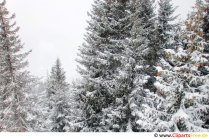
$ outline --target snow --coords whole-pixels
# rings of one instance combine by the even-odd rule
[[[144,66],[140,65],[142,66],[136,65],[134,69],[135,71],[139,71],[144,68],[142,67]]]
[[[163,71],[162,67],[157,66],[156,68],[158,72],[159,72]]]
[[[176,124],[180,119],[182,120],[186,120],[186,122],[189,118],[188,114],[186,114],[184,110],[181,108],[176,112],[178,113],[175,113],[172,117],[172,122],[173,120]]]
[[[165,52],[171,55],[173,55],[177,53],[172,49],[165,49]]]
[[[201,53],[198,51],[194,51],[191,55],[191,61],[197,63],[205,63],[209,61],[205,58],[201,57]]]

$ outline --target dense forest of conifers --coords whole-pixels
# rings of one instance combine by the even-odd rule
[[[15,21],[15,14],[10,14],[6,7],[5,1],[0,4],[0,131],[5,132],[25,132],[29,131],[44,132],[175,132],[179,131],[182,132],[209,132],[209,126],[209,11],[209,0],[197,0],[192,11],[184,22],[176,22],[177,16],[174,15],[176,9],[173,5],[171,0],[159,0],[157,9],[154,0],[95,0],[91,10],[88,14],[90,18],[83,45],[79,46],[79,52],[77,60],[80,66],[78,70],[82,77],[79,81],[67,84],[64,70],[58,58],[47,77],[46,81],[42,82],[39,78],[31,75],[27,68],[27,57],[32,51],[25,52],[23,43],[18,35],[19,26],[18,28]]]

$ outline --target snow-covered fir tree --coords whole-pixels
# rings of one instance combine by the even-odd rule
[[[174,78],[170,72],[169,71],[173,64],[171,59],[165,57],[166,55],[165,51],[167,48],[174,49],[177,44],[178,46],[179,36],[179,27],[174,22],[177,17],[173,15],[175,11],[175,8],[174,8],[171,0],[160,0],[158,3],[159,5],[157,25],[155,40],[155,44],[158,49],[157,56],[158,58],[157,63],[155,68],[155,75],[150,78],[146,81],[145,88],[146,93],[151,86],[153,88],[150,94],[149,92],[150,98],[147,99],[150,107],[154,114],[148,119],[152,120],[150,122],[154,131],[161,131],[159,132],[171,131],[174,129],[174,125],[170,123],[171,117],[171,113],[167,110],[167,106],[173,104],[173,101],[170,99],[175,96],[172,92],[177,89],[177,84],[176,80],[171,80]],[[172,89],[167,92],[163,92],[166,90],[159,90],[158,86],[157,86],[160,81],[161,88],[162,87],[167,87],[167,89]],[[158,78],[159,74],[163,74],[164,75],[160,75],[164,78]],[[166,80],[164,84],[162,80],[162,79]],[[163,69],[164,73],[160,70]]]
[[[1,108],[0,113],[0,131],[18,131],[20,132],[27,131],[27,124],[26,120],[27,116],[27,112],[24,106],[25,101],[26,97],[25,87],[28,83],[21,77],[28,77],[28,72],[24,69],[28,63],[25,59],[30,52],[25,52],[27,53],[22,52],[23,46],[19,37],[18,34],[19,27],[16,27],[16,22],[14,22],[15,14],[11,15],[10,14],[6,7],[6,3],[4,0],[0,5],[0,81],[0,100],[1,98],[0,105]]]
[[[208,102],[208,91],[209,87],[208,84],[209,78],[209,73],[207,72],[203,72],[202,68],[209,72],[209,63],[208,59],[209,57],[209,53],[204,51],[208,44],[204,38],[203,26],[204,22],[205,21],[203,21],[206,10],[204,8],[204,2],[200,0],[197,0],[196,5],[195,3],[194,11],[189,18],[185,23],[186,27],[186,31],[183,34],[187,41],[186,50],[187,57],[186,58],[186,65],[185,65],[178,69],[178,71],[181,71],[184,79],[184,92],[185,96],[183,100],[184,105],[183,109],[185,109],[185,113],[189,115],[187,119],[184,120],[185,128],[182,130],[191,131],[197,131],[202,129],[197,129],[202,126],[208,114],[209,103]]]
[[[207,0],[205,0],[205,3],[203,9],[204,7],[205,12],[204,16],[203,19],[204,17],[203,27],[204,39],[206,40],[207,44],[207,45],[204,50],[204,51],[208,53],[209,51],[209,1]],[[209,72],[205,69],[202,69],[202,72],[207,73]]]
[[[31,80],[28,85],[26,89],[27,95],[26,101],[25,102],[25,106],[28,113],[26,114],[28,115],[26,119],[28,127],[28,131],[33,132],[44,132],[49,131],[47,122],[49,121],[48,112],[48,99],[46,91],[46,83],[42,82],[41,79],[39,79],[35,77],[29,78]],[[24,75],[23,78],[25,78]]]
[[[85,83],[82,81],[78,80],[77,82],[73,81],[70,88],[70,94],[69,98],[70,104],[70,110],[69,117],[70,125],[67,130],[67,131],[72,132],[81,132],[83,129],[85,132],[84,128],[87,127],[85,120],[86,116],[85,117],[84,109],[86,104],[85,103],[85,97],[82,96],[85,94],[85,86],[84,88]]]
[[[155,35],[156,27],[155,29],[156,18],[155,11],[154,13],[155,8],[154,4],[155,0],[137,0],[135,1],[136,5],[136,14],[139,16],[136,18],[142,18],[141,24],[143,25],[146,32],[147,33],[143,34],[143,37],[147,37],[149,41],[147,45],[147,51],[144,55],[144,57],[146,60],[148,65],[153,66],[151,65],[155,65],[158,59],[157,55],[158,51],[158,47],[156,47],[155,42]]]
[[[132,31],[133,35],[131,41],[132,45],[128,47],[133,49],[132,51],[129,49],[129,61],[127,66],[129,70],[126,75],[129,79],[132,75],[133,83],[134,83],[132,92],[129,96],[129,103],[132,114],[131,127],[132,131],[165,131],[175,131],[175,126],[172,122],[172,108],[178,106],[179,98],[179,92],[174,93],[179,87],[180,80],[175,80],[176,77],[175,74],[170,71],[174,63],[171,59],[158,55],[159,62],[155,65],[159,65],[163,67],[155,66],[151,72],[147,68],[146,62],[147,58],[142,55],[147,53],[146,52],[149,41],[147,38],[143,37],[146,31],[142,25],[143,17],[137,19],[134,25]],[[164,30],[161,30],[161,34],[166,34],[170,34],[164,38],[163,39],[163,35],[161,37],[164,41],[161,42],[161,50],[165,51],[166,46],[173,47],[172,49],[176,49],[177,46],[181,44],[181,39],[179,34],[181,30],[176,30],[172,24],[172,19],[174,20],[176,18],[171,18],[174,9],[164,7],[167,11],[163,11],[169,13],[164,19],[164,26],[166,26]],[[158,16],[161,16],[161,9]],[[165,68],[163,71],[162,67]],[[171,7],[171,5],[167,3]],[[163,9],[163,7],[160,8]]]
[[[67,82],[66,83],[66,78],[65,73],[62,67],[61,68],[61,63],[59,59],[57,59],[55,64],[52,68],[51,71],[47,84],[47,90],[49,101],[48,100],[49,112],[49,121],[47,121],[49,130],[56,132],[65,132],[69,125],[69,121],[68,117],[69,113],[68,96],[69,86]]]
[[[181,85],[182,81],[177,75],[174,69],[175,69],[176,63],[177,58],[174,55],[178,52],[176,51],[182,50],[183,45],[183,41],[181,35],[181,30],[182,29],[178,28],[175,31],[175,36],[174,33],[172,38],[173,39],[168,40],[172,42],[172,47],[168,49],[163,49],[164,56],[162,57],[161,58],[158,64],[157,69],[157,73],[155,77],[156,79],[154,86],[156,89],[156,96],[159,98],[160,102],[157,106],[156,109],[157,110],[163,115],[159,116],[159,121],[158,119],[159,124],[156,128],[156,131],[173,132],[177,129],[175,124],[173,122],[172,116],[177,112],[180,107],[180,103],[182,98],[182,92],[179,90],[183,87]],[[174,39],[176,43],[173,43]],[[174,28],[173,31],[174,32]]]
[[[173,23],[177,18],[178,17],[173,15],[175,11],[176,8],[173,6],[172,1],[173,0],[161,0],[158,2],[159,8],[158,12],[157,33],[157,39],[159,44],[157,45],[161,45],[158,47],[162,49],[165,48],[172,48],[172,44],[169,44],[173,42],[173,37],[174,31],[173,33],[175,26],[176,28],[176,24]]]
[[[200,131],[208,131],[202,128],[207,117],[208,113],[208,78],[208,74],[203,74],[200,69],[204,68],[208,70],[208,54],[203,51],[207,45],[204,35],[202,25],[203,27],[203,23],[204,9],[203,11],[204,3],[198,0],[195,6],[194,11],[185,22],[185,31],[176,34],[178,42],[173,49],[165,49],[166,58],[171,60],[167,63],[164,59],[160,63],[164,63],[162,67],[158,68],[158,74],[157,81],[155,84],[158,93],[163,94],[165,103],[164,104],[164,111],[169,114],[171,118],[168,125],[172,126],[172,131],[182,131],[187,132],[191,131],[195,132]]]
[[[126,128],[119,125],[126,121],[125,117],[121,117],[118,113],[114,113],[117,109],[116,98],[121,96],[115,93],[117,85],[117,83],[115,80],[118,73],[118,69],[121,65],[122,61],[121,55],[124,50],[122,43],[126,37],[130,36],[130,24],[128,16],[129,14],[129,0],[98,0],[94,2],[93,9],[90,14],[91,20],[88,22],[89,26],[87,30],[86,39],[85,37],[86,42],[80,49],[80,58],[79,63],[85,67],[78,70],[86,81],[85,90],[83,96],[86,104],[85,111],[87,127],[88,128],[84,130],[99,131],[122,131]]]
[[[155,65],[158,60],[158,49],[155,43],[155,38],[154,33],[156,30],[154,26],[155,20],[153,1],[136,1],[136,10],[134,20],[135,21],[131,32],[132,34],[127,51],[127,64],[124,69],[128,69],[126,73],[127,77],[132,80],[130,85],[131,89],[129,95],[129,106],[131,111],[130,126],[131,130],[135,132],[148,132],[155,131],[159,122],[159,118],[162,114],[157,111],[157,107],[160,102],[160,98],[155,94],[156,88],[154,87],[154,83],[156,80],[154,76],[156,75],[156,70],[153,66]]]
[[[136,132],[140,130],[136,127],[140,126],[136,123],[138,119],[139,106],[141,105],[141,97],[138,89],[140,88],[140,91],[144,90],[143,89],[143,84],[139,84],[141,83],[136,79],[142,78],[143,76],[143,65],[148,62],[144,59],[144,58],[147,53],[149,41],[147,37],[145,36],[146,32],[147,34],[145,26],[143,23],[143,18],[138,17],[138,13],[136,12],[139,10],[136,10],[132,16],[133,25],[131,31],[131,37],[127,39],[126,38],[125,45],[126,45],[125,58],[122,68],[119,75],[120,87],[122,91],[123,88],[126,92],[123,97],[127,102],[126,103],[127,111],[128,116],[126,117],[128,121],[128,123],[126,131],[132,131]],[[136,7],[138,3],[133,3],[135,8],[138,9]]]
[[[135,84],[135,79],[139,77],[141,70],[144,64],[146,64],[152,61],[151,59],[146,59],[150,54],[152,50],[150,41],[151,37],[152,31],[154,31],[154,13],[152,13],[153,9],[148,9],[153,7],[150,1],[131,1],[130,6],[129,13],[130,13],[129,17],[131,22],[129,23],[131,26],[130,32],[130,36],[124,39],[122,44],[125,49],[122,56],[123,60],[121,67],[118,69],[119,73],[116,79],[117,85],[115,93],[117,94],[114,112],[118,119],[124,120],[115,126],[124,129],[121,131],[136,131],[136,116],[134,113],[138,107],[133,107],[133,105],[137,99],[136,97],[140,97],[138,93],[135,97],[132,93],[133,90],[136,89],[136,84],[139,85],[139,82]],[[112,116],[108,110],[107,109],[107,113]],[[151,18],[145,18],[149,16]]]
[[[209,41],[209,1],[207,0],[205,0],[204,10],[205,10],[204,20],[203,27],[204,37],[207,42]],[[207,46],[207,51],[209,51],[209,49]]]

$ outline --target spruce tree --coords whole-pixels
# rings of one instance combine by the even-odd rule
[[[205,12],[203,19],[204,17],[203,23],[203,27],[204,37],[205,41],[206,39],[207,45],[204,50],[204,51],[208,53],[209,51],[209,1],[207,0],[205,0],[204,7],[203,6],[204,10],[204,14]],[[209,73],[209,71],[206,69],[201,69],[203,74],[205,74]]]
[[[30,52],[25,52],[27,53],[22,52],[23,46],[20,39],[18,35],[19,27],[16,27],[16,22],[14,22],[15,14],[11,16],[5,5],[6,3],[4,0],[0,5],[0,62],[0,76],[1,80],[0,89],[1,108],[0,115],[0,131],[13,131],[20,132],[27,131],[27,125],[26,121],[27,113],[24,107],[24,103],[26,96],[25,88],[26,83],[22,77],[26,77],[28,73],[24,68],[26,67],[28,63],[25,59]]]
[[[39,79],[35,77],[29,78],[31,81],[26,83],[28,83],[27,89],[26,87],[27,97],[25,103],[26,110],[28,115],[26,119],[28,127],[28,131],[31,132],[45,132],[49,131],[47,123],[49,118],[48,111],[48,100],[46,91],[45,87],[45,83],[44,83]],[[24,75],[23,78],[25,78]]]
[[[158,52],[155,44],[155,40],[154,33],[156,30],[154,25],[155,21],[155,17],[154,10],[153,1],[150,0],[146,1],[144,0],[134,1],[134,11],[132,15],[133,27],[132,25],[131,36],[129,40],[127,40],[128,44],[126,51],[126,62],[124,62],[124,68],[125,70],[123,74],[128,85],[129,92],[127,96],[128,96],[128,105],[131,115],[129,115],[129,127],[128,131],[140,132],[149,131],[154,131],[155,127],[154,118],[157,118],[156,111],[154,106],[158,103],[154,94],[155,89],[153,86],[155,79],[153,76],[155,76],[156,72],[153,66],[155,65],[158,60],[157,55]]]
[[[116,93],[116,89],[117,85],[116,77],[118,76],[118,69],[122,63],[122,59],[121,55],[125,49],[122,44],[126,37],[130,36],[130,23],[128,20],[129,8],[128,10],[129,0],[100,0],[94,2],[93,9],[90,14],[91,20],[87,23],[89,23],[89,27],[87,29],[86,42],[80,49],[80,60],[77,61],[85,67],[78,70],[86,81],[85,90],[83,95],[86,105],[85,111],[86,119],[86,123],[90,131],[123,131],[124,127],[120,126],[120,123],[126,118],[122,117],[122,119],[117,112],[113,113],[115,108],[117,110],[118,108],[116,100],[122,96]],[[105,112],[107,111],[111,112],[108,114]]]
[[[136,20],[138,17],[141,21],[141,23],[145,31],[143,35],[144,38],[145,36],[148,40],[149,41],[147,45],[147,49],[145,55],[144,53],[144,57],[146,60],[147,61],[146,64],[151,66],[156,65],[157,59],[158,59],[157,57],[158,49],[155,44],[155,34],[156,30],[155,26],[156,20],[156,16],[154,11],[155,9],[154,4],[155,0],[136,0],[135,2],[134,0],[135,6],[135,14]]]
[[[89,130],[87,125],[86,124],[85,120],[86,116],[85,117],[84,109],[86,104],[85,103],[85,97],[83,97],[83,95],[85,92],[84,85],[86,84],[82,81],[75,81],[77,82],[72,82],[70,89],[70,94],[69,98],[70,104],[70,112],[69,117],[70,125],[67,131],[74,132],[88,131]]]
[[[209,39],[209,1],[207,0],[205,0],[204,11],[205,9],[205,14],[203,18],[204,18],[203,28],[204,36],[205,39],[208,43]],[[209,49],[207,46],[207,51],[209,51]]]
[[[207,117],[208,111],[208,75],[202,74],[199,69],[203,67],[208,69],[208,61],[207,54],[203,51],[207,44],[205,39],[202,27],[203,23],[203,17],[204,13],[203,6],[204,5],[202,1],[197,1],[194,10],[185,23],[185,30],[180,33],[176,33],[176,43],[175,49],[165,49],[165,59],[170,59],[170,62],[166,62],[166,61],[162,59],[161,63],[164,63],[163,69],[159,68],[158,72],[157,81],[155,84],[158,93],[165,95],[164,106],[164,111],[171,116],[169,124],[172,126],[171,131],[181,131],[186,132],[191,131],[195,132],[200,131],[208,131],[204,129],[203,130],[202,126]]]
[[[158,48],[157,57],[157,66],[153,69],[156,69],[153,76],[146,81],[145,88],[146,89],[152,88],[150,94],[149,92],[149,97],[151,97],[146,100],[150,105],[152,102],[151,111],[156,114],[154,114],[150,118],[154,131],[163,132],[169,131],[173,131],[174,130],[174,126],[171,122],[170,124],[171,116],[172,114],[166,109],[168,109],[166,105],[172,105],[173,103],[172,97],[174,97],[173,91],[177,89],[177,84],[178,84],[175,79],[175,77],[171,71],[170,71],[173,65],[173,62],[171,58],[167,58],[166,55],[166,51],[169,47],[170,50],[175,49],[179,42],[178,42],[180,38],[177,24],[173,24],[173,23],[177,17],[178,16],[173,16],[175,9],[172,4],[172,0],[161,0],[157,3],[159,4],[158,17],[155,38],[154,43],[155,41],[156,48]],[[146,93],[149,90],[145,90]],[[165,82],[163,81],[166,80]]]
[[[151,96],[144,94],[152,94],[155,90],[156,89],[152,86],[155,80],[154,76],[155,76],[156,71],[154,67],[156,64],[158,60],[158,48],[156,44],[155,43],[155,35],[156,29],[154,24],[156,23],[156,17],[154,11],[155,7],[154,6],[154,1],[152,0],[137,0],[139,1],[135,1],[135,21],[132,29],[132,33],[133,33],[131,38],[133,47],[137,50],[135,56],[134,60],[130,61],[135,61],[134,70],[133,85],[131,93],[131,97],[129,101],[131,101],[131,107],[133,107],[133,113],[136,113],[137,110],[139,110],[138,114],[143,111],[143,104],[147,105],[148,102],[146,102],[149,98]],[[149,131],[152,129],[149,127],[145,128],[137,122],[143,117],[134,114],[133,123],[134,131]],[[138,108],[132,106],[136,105]],[[145,123],[145,127],[147,126]],[[133,51],[134,53],[134,48]]]
[[[57,59],[55,64],[52,68],[50,76],[48,82],[48,86],[47,90],[49,99],[49,111],[51,122],[50,130],[56,132],[65,132],[69,125],[69,120],[67,116],[69,115],[69,107],[67,99],[68,97],[69,86],[67,82],[66,83],[66,78],[65,73],[62,67],[61,68],[61,63],[59,59]]]
[[[129,121],[129,129],[126,130],[128,131],[132,131],[136,132],[143,131],[138,127],[143,125],[136,124],[139,118],[138,115],[141,110],[140,105],[144,102],[142,102],[145,98],[142,93],[143,89],[143,82],[141,82],[141,79],[146,76],[144,72],[143,72],[146,66],[144,66],[147,62],[145,58],[147,52],[149,41],[147,37],[145,37],[146,29],[144,24],[143,23],[143,18],[138,17],[138,16],[137,12],[133,12],[135,13],[132,17],[133,22],[134,20],[133,26],[131,32],[131,37],[127,42],[127,47],[125,55],[126,59],[124,63],[124,72],[121,77],[125,82],[128,86],[127,91],[129,91],[127,95],[128,97],[128,106],[130,110],[130,115],[131,116],[127,117]]]
[[[174,22],[177,17],[178,16],[173,16],[174,13],[176,8],[174,8],[172,4],[172,0],[160,0],[158,3],[159,7],[158,14],[158,23],[157,30],[158,34],[157,38],[159,42],[159,48],[163,49],[164,48],[172,48],[171,44],[170,43],[174,42],[172,41],[173,37],[174,29],[176,26],[173,22]]]
[[[185,22],[186,30],[184,34],[183,34],[187,41],[186,51],[187,53],[187,58],[189,59],[186,59],[187,67],[183,67],[182,66],[185,83],[184,81],[184,91],[185,95],[184,100],[184,105],[186,113],[189,115],[189,118],[185,120],[185,123],[187,131],[195,131],[202,130],[197,127],[201,127],[205,120],[207,116],[208,112],[208,75],[209,73],[205,74],[204,75],[200,69],[208,69],[208,52],[204,51],[207,46],[207,40],[204,39],[204,35],[203,28],[205,11],[204,8],[204,2],[200,0],[197,0],[197,1],[194,8],[194,12],[190,15],[189,19]]]

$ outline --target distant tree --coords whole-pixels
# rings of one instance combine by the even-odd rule
[[[55,66],[52,67],[51,73],[48,80],[47,90],[48,94],[49,102],[49,113],[51,121],[51,127],[50,125],[51,131],[58,132],[65,132],[67,127],[70,126],[67,124],[69,124],[68,120],[69,120],[67,116],[69,115],[69,107],[67,99],[69,91],[69,86],[67,82],[66,83],[66,78],[65,73],[61,66],[61,63],[59,59],[57,59],[56,62]]]
[[[28,86],[26,87],[27,97],[24,104],[25,107],[28,115],[26,119],[27,123],[28,131],[31,132],[45,132],[49,131],[48,122],[50,123],[50,121],[48,115],[48,100],[46,90],[45,88],[46,84],[39,79],[35,77],[31,77],[29,78],[31,81],[26,83],[28,83]],[[25,78],[24,76],[21,78]]]
[[[72,132],[76,132],[87,131],[88,129],[85,119],[86,117],[84,110],[86,104],[85,103],[85,97],[83,97],[85,92],[84,85],[86,84],[82,82],[84,81],[77,80],[76,83],[74,80],[72,83],[70,89],[70,95],[68,99],[70,103],[70,110],[69,117],[70,125],[67,130],[68,131]]]

